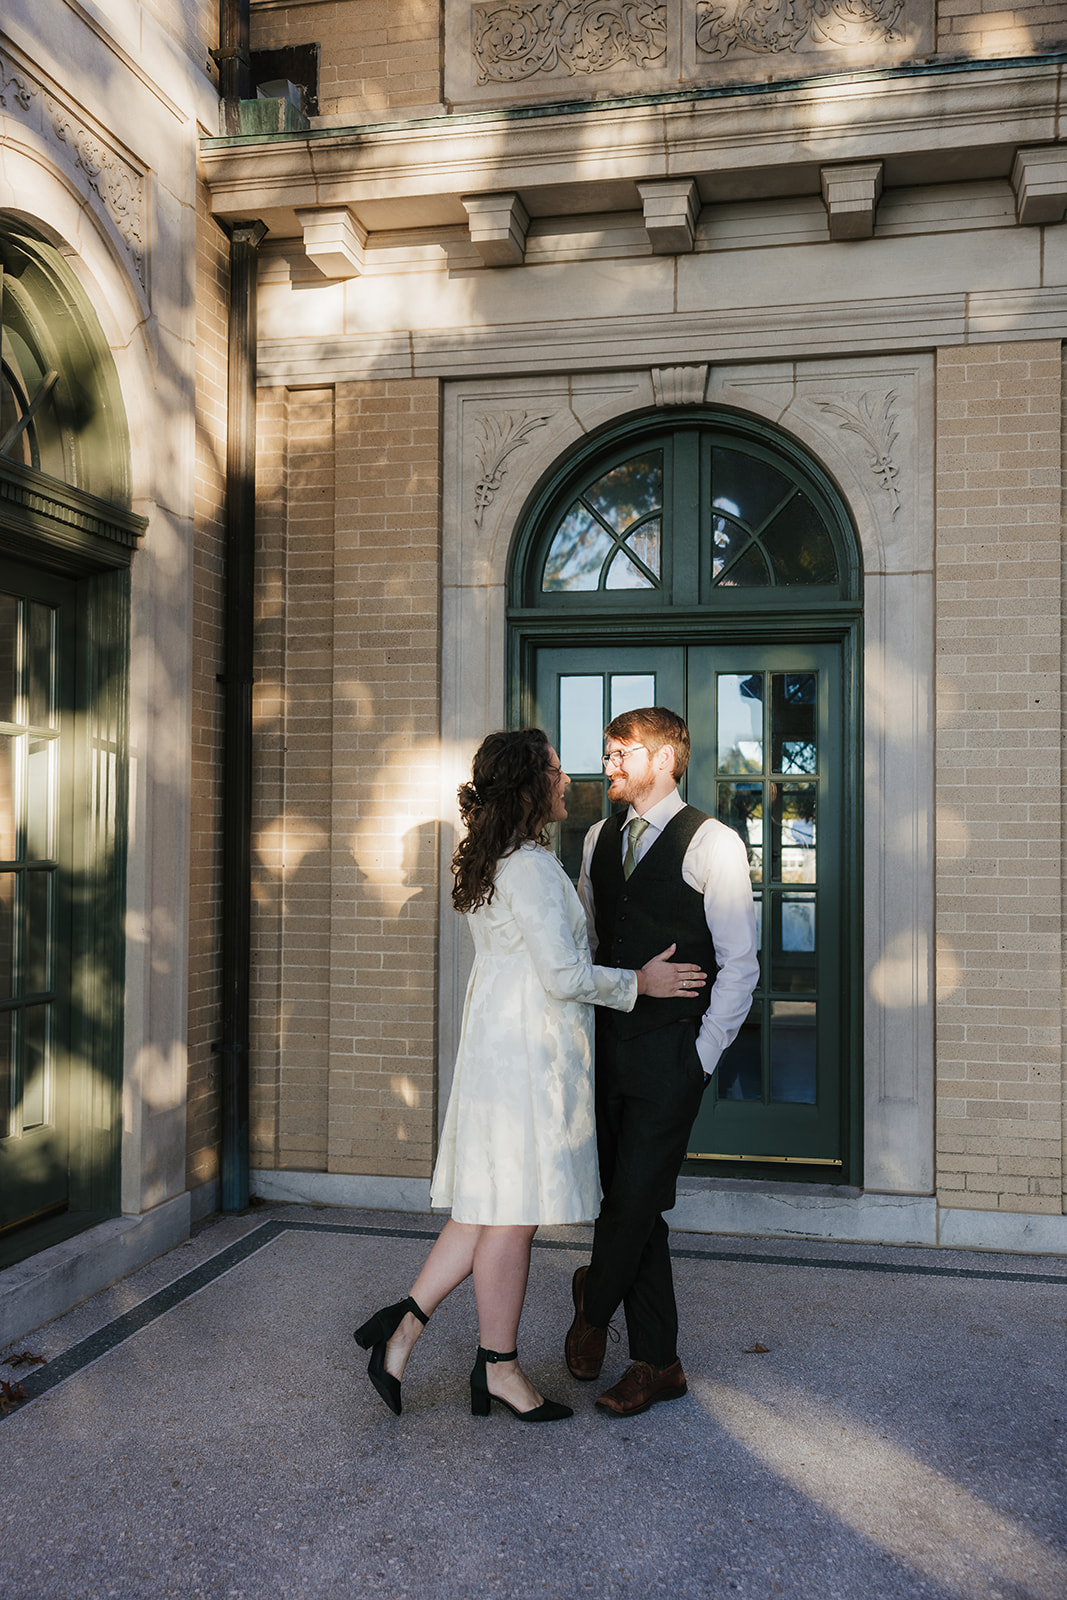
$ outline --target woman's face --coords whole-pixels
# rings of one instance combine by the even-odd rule
[[[565,820],[567,816],[566,799],[566,790],[572,780],[563,769],[557,752],[550,745],[549,750],[549,770],[550,780],[553,786],[553,804],[547,820],[553,822]]]

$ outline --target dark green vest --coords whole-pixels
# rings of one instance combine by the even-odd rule
[[[601,830],[589,867],[594,901],[597,948],[595,959],[599,965],[637,969],[673,942],[678,946],[671,960],[695,963],[708,974],[708,983],[692,998],[660,999],[640,995],[631,1013],[611,1013],[617,1031],[629,1037],[684,1018],[700,1019],[709,1002],[711,985],[718,971],[711,936],[707,926],[702,893],[690,887],[682,877],[682,862],[695,833],[708,817],[694,807],[686,806],[671,821],[643,856],[627,881],[622,874],[624,815],[609,817]]]

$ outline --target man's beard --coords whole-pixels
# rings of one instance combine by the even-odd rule
[[[643,780],[626,774],[621,774],[625,787],[615,794],[610,793],[619,779],[615,779],[609,787],[609,800],[625,803],[636,808],[654,789],[656,780],[655,773],[650,771]]]

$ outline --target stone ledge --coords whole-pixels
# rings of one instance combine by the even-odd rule
[[[127,1215],[107,1220],[4,1270],[0,1278],[0,1348],[68,1311],[87,1298],[133,1272],[188,1238],[190,1227],[190,1194],[185,1193],[140,1216]]]
[[[408,1212],[430,1212],[430,1180],[422,1179],[254,1169],[249,1177],[252,1194],[263,1200],[376,1210]]]

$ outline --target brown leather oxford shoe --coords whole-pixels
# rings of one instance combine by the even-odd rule
[[[581,1381],[593,1381],[601,1374],[609,1329],[594,1327],[586,1321],[583,1312],[583,1290],[588,1267],[584,1265],[575,1271],[572,1281],[572,1294],[575,1310],[575,1315],[565,1339],[565,1360],[571,1375]]]
[[[658,1369],[645,1362],[636,1361],[629,1366],[620,1381],[597,1399],[596,1405],[615,1415],[629,1417],[645,1411],[653,1404],[683,1397],[687,1392],[687,1384],[680,1360],[676,1359],[669,1367]]]

